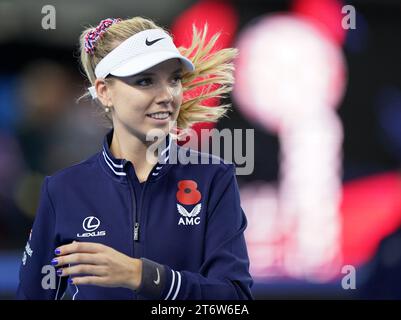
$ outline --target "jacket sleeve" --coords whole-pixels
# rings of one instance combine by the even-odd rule
[[[49,177],[46,177],[42,185],[39,204],[36,214],[34,223],[22,256],[22,261],[19,274],[19,283],[16,296],[17,299],[26,299],[43,300],[60,299],[64,292],[67,286],[66,279],[57,276],[55,268],[50,263],[55,256],[54,251],[57,246],[55,234],[55,213],[50,198],[48,190],[48,185]]]
[[[205,256],[203,264],[198,272],[192,272],[184,270],[173,270],[170,266],[162,265],[147,259],[142,258],[143,264],[141,284],[137,292],[145,298],[167,300],[218,300],[222,299],[231,300],[251,300],[253,297],[250,289],[253,283],[249,270],[249,260],[244,235],[247,224],[247,220],[240,204],[240,197],[235,174],[235,166],[230,164],[229,169],[215,178],[210,191],[211,196],[208,203],[205,251]],[[160,272],[163,284],[157,289],[151,279],[155,279]]]

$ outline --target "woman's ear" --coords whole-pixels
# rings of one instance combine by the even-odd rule
[[[103,106],[107,107],[112,105],[112,102],[110,98],[110,94],[109,89],[106,84],[104,79],[96,79],[94,85],[96,90],[97,96],[97,97],[102,104]]]

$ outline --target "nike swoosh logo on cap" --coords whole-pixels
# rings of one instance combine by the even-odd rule
[[[159,270],[160,269],[156,268],[157,272],[157,279],[152,281],[157,285],[161,284],[160,283],[160,275]]]
[[[165,38],[163,37],[161,38],[160,38],[150,41],[149,42],[147,38],[145,42],[147,46],[150,46],[159,41]]]

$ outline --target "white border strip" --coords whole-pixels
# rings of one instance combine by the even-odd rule
[[[168,300],[169,297],[173,289],[175,281],[175,272],[172,270],[171,269],[172,273],[172,280],[170,289],[165,299],[163,300]]]
[[[176,271],[178,275],[178,282],[175,294],[172,299],[173,300],[175,300],[179,292],[181,285],[181,276],[179,272],[177,271]]]

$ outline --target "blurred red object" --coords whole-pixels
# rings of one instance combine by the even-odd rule
[[[343,226],[342,249],[344,264],[360,265],[368,261],[375,253],[381,240],[401,226],[401,178],[398,172],[390,172],[383,174],[377,175],[359,179],[345,184],[343,188],[343,197],[341,207]]]
[[[292,3],[292,11],[296,14],[298,14],[306,18],[312,23],[316,24],[319,29],[333,40],[340,45],[344,43],[346,34],[346,30],[342,26],[343,15],[341,11],[343,5],[342,1],[336,0],[294,0]]]
[[[222,32],[215,48],[219,47],[219,49],[229,47],[232,42],[238,27],[238,15],[234,7],[227,1],[221,1],[205,0],[203,1],[199,1],[180,15],[173,23],[171,27],[171,30],[174,36],[174,41],[177,46],[189,47],[191,45],[192,37],[192,23],[199,29],[202,29],[206,22],[208,25],[208,34],[206,38],[208,41],[216,32]]]
[[[232,43],[238,27],[238,15],[235,9],[229,1],[221,1],[205,0],[198,2],[181,14],[173,23],[171,27],[172,34],[174,35],[174,41],[177,47],[181,46],[188,47],[191,45],[192,35],[192,26],[194,23],[198,30],[202,30],[206,22],[208,26],[208,32],[206,38],[208,42],[214,34],[221,32],[221,35],[212,51],[213,52],[220,49],[229,47]],[[194,125],[192,129],[196,130],[199,140],[199,148],[201,143],[200,129],[211,129],[216,126],[212,123],[199,123]],[[183,99],[200,95],[204,87],[200,87],[186,94]],[[203,101],[204,105],[212,107],[219,104],[219,99],[207,99]],[[217,86],[212,86],[210,90],[214,90]]]

